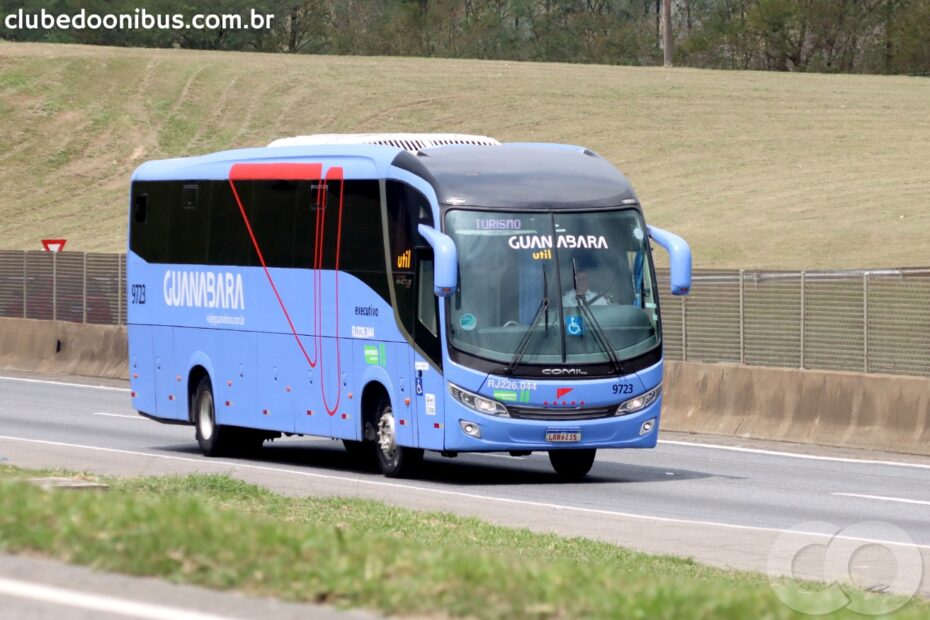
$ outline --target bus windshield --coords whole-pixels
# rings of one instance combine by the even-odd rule
[[[660,331],[653,275],[647,255],[646,229],[639,210],[629,208],[594,212],[522,212],[450,210],[445,217],[446,232],[456,241],[460,267],[459,288],[450,301],[448,332],[451,345],[464,353],[514,366],[518,364],[600,364],[634,358],[659,345]]]

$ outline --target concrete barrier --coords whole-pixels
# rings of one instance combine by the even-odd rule
[[[665,368],[663,428],[669,430],[930,455],[930,378],[680,362],[668,361]],[[0,368],[128,379],[126,327],[0,318]]]
[[[128,355],[126,331],[124,327],[22,319],[0,318],[0,368],[114,378],[128,378]]]
[[[930,379],[917,377],[740,366],[736,365],[668,362],[665,369],[663,428],[669,430],[712,434],[930,455]]]

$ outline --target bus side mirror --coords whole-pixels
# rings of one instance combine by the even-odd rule
[[[451,295],[456,291],[458,270],[457,251],[454,242],[450,237],[433,228],[420,224],[418,228],[419,233],[433,249],[434,259],[434,293],[439,297],[446,297]]]
[[[657,227],[647,226],[649,236],[667,251],[670,257],[670,269],[671,291],[673,295],[687,295],[691,287],[692,258],[690,248],[687,243],[681,237]]]

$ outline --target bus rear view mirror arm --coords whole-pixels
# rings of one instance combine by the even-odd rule
[[[668,231],[652,226],[647,226],[649,236],[667,251],[670,257],[670,271],[671,291],[673,295],[688,295],[691,286],[692,261],[690,247],[684,239]]]
[[[457,287],[457,276],[458,272],[457,251],[454,241],[447,235],[433,228],[420,224],[418,228],[419,233],[433,249],[434,259],[434,293],[440,297],[446,297],[454,293]]]

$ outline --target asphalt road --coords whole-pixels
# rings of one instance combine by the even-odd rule
[[[843,546],[850,557],[851,579],[862,585],[930,596],[930,458],[665,434],[657,450],[601,451],[590,476],[581,483],[559,483],[543,453],[521,458],[492,455],[462,455],[454,460],[428,454],[421,479],[396,481],[354,468],[339,442],[295,437],[271,443],[254,459],[208,459],[200,455],[190,427],[160,425],[137,415],[131,408],[125,383],[85,385],[74,379],[52,380],[22,375],[0,377],[0,459],[24,467],[54,467],[121,475],[203,472],[224,472],[287,494],[346,495],[381,500],[416,509],[446,510],[503,524],[599,539],[650,552],[688,556],[713,565],[822,578],[828,550]]]

